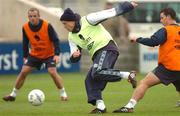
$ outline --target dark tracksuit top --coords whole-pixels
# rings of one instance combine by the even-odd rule
[[[151,46],[152,47],[157,46],[164,43],[165,41],[166,43],[167,37],[167,33],[165,28],[162,28],[160,29],[156,32],[149,38],[143,38],[141,37],[136,40],[136,42],[140,43],[144,45]]]

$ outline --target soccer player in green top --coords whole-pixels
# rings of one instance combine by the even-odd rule
[[[89,70],[89,71],[85,80],[86,91],[87,93],[88,99],[88,103],[93,104],[91,105],[96,105],[96,108],[89,113],[106,113],[106,108],[104,102],[102,98],[102,92],[106,86],[107,82],[114,82],[119,81],[122,79],[126,79],[132,84],[133,88],[135,88],[137,84],[135,77],[135,75],[136,75],[134,71],[128,72],[124,72],[119,70],[113,69],[115,63],[119,54],[117,46],[115,42],[111,36],[101,24],[101,22],[108,19],[109,18],[121,15],[134,9],[137,5],[135,2],[124,2],[111,9],[101,11],[89,14],[85,16],[81,17],[79,14],[75,13],[69,8],[66,9],[60,18],[60,20],[64,25],[64,26],[69,32],[68,38],[71,52],[71,56],[70,58],[71,62],[76,62],[80,60],[81,56],[81,49],[86,49],[89,53],[91,56],[93,63],[93,64]]]

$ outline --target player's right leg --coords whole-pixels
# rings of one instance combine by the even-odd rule
[[[14,87],[11,93],[8,95],[4,97],[3,96],[3,100],[8,101],[15,101],[16,95],[18,90],[23,86],[25,79],[29,72],[30,73],[33,69],[33,67],[36,67],[38,70],[42,63],[41,62],[41,61],[36,58],[29,55],[27,59],[27,60],[24,61],[24,64],[21,70],[21,71],[18,76],[16,80],[15,86]]]
[[[180,107],[180,100],[178,100],[176,106],[179,107]],[[179,95],[180,97],[180,91],[178,91]]]
[[[22,87],[26,78],[26,77],[28,74],[29,73],[32,71],[32,67],[24,65],[21,70],[21,71],[18,76],[15,83],[15,86],[12,91],[9,95],[3,97],[3,100],[6,101],[15,101],[16,95],[17,95],[17,91]]]
[[[89,113],[91,114],[95,114],[106,113],[106,107],[104,102],[102,98],[102,92],[105,87],[107,83],[108,82],[102,81],[98,81],[93,79],[92,74],[92,67],[89,71],[85,80],[85,85],[88,98],[88,103],[92,104],[92,105],[96,107]]]
[[[132,113],[135,106],[137,102],[141,99],[142,99],[146,92],[148,88],[149,88],[154,85],[159,84],[160,82],[159,78],[151,72],[150,72],[144,79],[140,81],[140,83],[136,89],[135,89],[131,99],[130,100],[126,106],[120,108],[113,111],[113,113]]]

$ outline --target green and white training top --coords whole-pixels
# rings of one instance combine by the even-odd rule
[[[69,32],[68,38],[70,43],[70,48],[72,44],[78,45],[79,46],[83,49],[89,50],[88,51],[90,54],[92,58],[94,54],[97,50],[98,50],[102,48],[108,44],[110,40],[113,40],[111,35],[109,33],[101,24],[95,25],[94,26],[90,24],[87,20],[85,16],[83,16],[80,21],[81,25],[81,30],[77,33],[75,33]]]
[[[111,36],[100,23],[110,18],[118,16],[130,11],[134,9],[134,6],[129,2],[124,2],[121,4],[120,2],[116,7],[109,9],[103,10],[96,12],[91,13],[81,18],[80,22],[81,24],[81,30],[77,33],[75,33],[69,32],[69,41],[71,56],[76,50],[77,52],[78,47],[76,46],[79,46],[84,49],[87,49],[91,56],[92,57],[96,51],[107,45],[112,38]]]

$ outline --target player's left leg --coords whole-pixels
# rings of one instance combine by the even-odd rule
[[[56,67],[50,67],[49,66],[48,71],[52,78],[56,86],[60,91],[60,96],[62,101],[67,101],[68,99],[67,94],[63,85],[63,81],[61,77],[57,72]]]
[[[63,81],[61,77],[58,73],[56,68],[56,64],[54,60],[53,61],[53,57],[50,57],[48,58],[44,60],[43,59],[43,63],[47,64],[46,65],[46,69],[47,68],[49,73],[53,80],[57,88],[59,89],[60,93],[60,97],[62,101],[67,101],[68,99],[67,94],[63,85]]]
[[[98,54],[94,57],[93,64],[94,62],[93,67],[93,77],[94,79],[99,81],[114,82],[120,81],[121,79],[125,79],[129,81],[131,84],[133,88],[135,88],[137,84],[136,77],[135,79],[136,74],[135,71],[128,72],[117,70],[119,69],[113,69],[115,63],[118,57],[118,53],[115,51],[106,50],[104,51],[105,50],[100,50]]]

